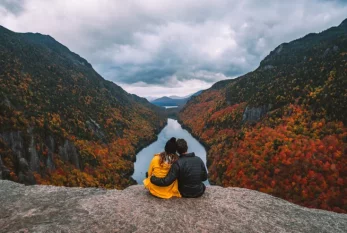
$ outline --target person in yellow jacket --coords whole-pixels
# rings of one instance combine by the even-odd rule
[[[173,197],[182,197],[178,189],[178,182],[176,179],[170,186],[160,187],[152,184],[150,180],[151,176],[154,176],[162,178],[166,176],[169,171],[172,164],[178,159],[178,155],[176,153],[176,138],[172,137],[165,145],[165,151],[159,154],[155,154],[150,164],[148,171],[148,176],[143,182],[146,189],[148,189],[151,194],[160,198],[167,199]]]

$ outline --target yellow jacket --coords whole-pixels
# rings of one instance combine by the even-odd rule
[[[169,186],[161,187],[155,185],[150,182],[150,178],[152,175],[161,178],[165,177],[169,171],[171,166],[172,165],[164,162],[161,166],[160,163],[160,155],[156,154],[153,158],[150,164],[148,171],[148,178],[144,179],[143,183],[144,183],[145,188],[149,190],[151,194],[158,197],[167,199],[173,197],[173,196],[177,197],[181,197],[181,196],[178,189],[178,181],[176,180],[170,185]]]

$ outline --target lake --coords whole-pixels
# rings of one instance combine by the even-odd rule
[[[188,144],[188,152],[195,152],[195,155],[200,157],[206,165],[206,151],[204,147],[186,130],[181,127],[177,120],[168,119],[168,124],[164,128],[158,135],[158,140],[154,142],[147,147],[141,150],[136,156],[136,161],[134,164],[134,173],[132,177],[136,180],[138,184],[143,184],[143,179],[145,179],[145,174],[147,171],[150,163],[155,153],[159,153],[163,151],[166,143],[171,137],[175,137],[176,139],[181,138],[186,140]],[[209,181],[204,181],[205,185],[209,185]]]
[[[178,108],[178,106],[163,106],[165,109]]]

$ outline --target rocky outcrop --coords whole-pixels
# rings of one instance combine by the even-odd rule
[[[265,105],[258,107],[246,107],[246,108],[243,114],[243,118],[242,121],[245,122],[256,122],[260,120],[272,107],[272,106],[270,103],[269,105]]]
[[[0,154],[0,179],[8,179],[10,175],[10,170],[3,164],[2,159]]]
[[[59,154],[65,162],[66,161],[67,161],[74,165],[76,168],[81,169],[80,158],[76,148],[73,143],[67,140],[65,140],[63,145],[61,146],[59,146]]]
[[[28,131],[30,136],[30,143],[28,149],[29,154],[30,168],[33,171],[37,172],[39,171],[40,163],[38,153],[36,149],[35,141],[34,136],[32,132],[33,129],[31,127]]]
[[[0,133],[0,138],[5,142],[6,142],[16,156],[18,158],[19,158],[23,157],[25,153],[24,146],[24,141],[22,136],[22,132],[18,131],[11,131],[13,132],[8,132]]]
[[[335,45],[331,48],[327,48],[322,56],[324,58],[329,55],[333,54],[334,53],[338,53],[339,51],[339,47]]]
[[[89,130],[91,130],[95,136],[104,142],[106,142],[106,138],[105,134],[98,123],[94,120],[90,118],[90,120],[86,121],[86,124]]]
[[[196,199],[173,199],[165,200],[153,197],[141,186],[131,186],[123,191],[117,190],[108,190],[92,188],[87,189],[46,186],[26,186],[8,181],[0,181],[0,229],[4,232],[331,232],[344,232],[347,228],[347,215],[320,210],[304,208],[260,192],[239,188],[208,187],[204,196]]]
[[[48,136],[45,143],[48,149],[46,164],[46,165],[48,169],[53,170],[55,169],[55,165],[53,159],[53,154],[55,150],[55,147],[56,143],[53,137],[52,136]]]
[[[78,169],[82,169],[81,158],[74,144],[68,140],[59,140],[50,135],[45,139],[38,141],[31,127],[26,132],[16,131],[0,133],[0,138],[12,151],[14,156],[13,160],[16,167],[15,172],[18,177],[18,182],[23,183],[28,185],[37,183],[36,182],[33,172],[37,172],[44,175],[46,169],[53,170],[56,168],[53,160],[53,155],[56,154],[60,156],[62,160],[71,163]],[[9,179],[9,170],[0,160],[0,179]],[[37,144],[38,144],[47,149],[47,155],[43,156],[36,148]],[[45,169],[40,168],[41,163],[45,165]]]
[[[270,70],[275,68],[275,67],[271,65],[267,65],[263,67],[263,70]]]
[[[10,132],[0,133],[0,137],[8,146],[12,151],[14,155],[13,159],[17,165],[17,170],[16,168],[17,175],[19,180],[18,181],[25,184],[35,184],[36,182],[31,167],[38,167],[40,164],[35,165],[33,161],[31,163],[29,159],[36,155],[37,156],[36,150],[31,150],[33,146],[33,142],[31,142],[30,146],[25,145],[23,136],[23,132],[17,131]],[[9,170],[7,168],[3,167],[3,171]],[[7,179],[8,177],[3,176],[2,179]],[[40,161],[35,161],[38,163]]]

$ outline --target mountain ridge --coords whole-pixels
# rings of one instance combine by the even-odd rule
[[[347,99],[347,29],[343,23],[317,34],[312,33],[291,42],[279,45],[262,60],[258,68],[233,80],[225,80],[218,82],[185,105],[179,114],[180,123],[205,145],[208,151],[207,158],[210,182],[218,185],[243,187],[268,193],[305,206],[343,212],[347,211],[346,199],[347,191],[344,186],[347,182],[347,173],[343,170],[347,165],[346,155],[347,141],[347,110],[345,106]]]
[[[36,33],[16,33],[2,27],[0,31],[0,82],[0,110],[0,178],[5,178],[28,184],[39,183],[72,186],[94,186],[123,188],[135,182],[131,178],[136,152],[156,139],[156,133],[165,126],[165,115],[161,109],[151,104],[145,99],[126,92],[119,86],[110,81],[105,80],[94,70],[89,62],[49,36]]]
[[[166,106],[175,106],[182,107],[188,101],[193,97],[197,96],[203,92],[203,90],[201,90],[185,97],[181,97],[175,96],[177,97],[173,98],[169,96],[164,96],[150,101],[151,103],[161,107]]]

